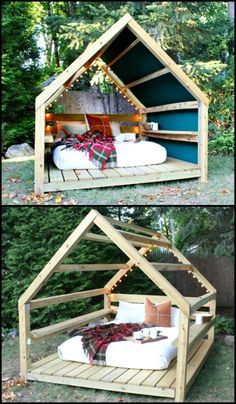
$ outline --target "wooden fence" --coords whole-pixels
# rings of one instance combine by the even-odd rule
[[[206,278],[217,290],[217,307],[234,307],[234,260],[232,257],[220,256],[217,257],[211,256],[200,257],[194,254],[186,255],[186,257]],[[185,296],[198,296],[205,293],[200,284],[189,274],[184,271],[178,274],[176,270],[172,272],[168,272],[167,276],[170,282]],[[177,262],[174,256],[168,253],[162,254],[153,251],[150,260],[154,262]]]
[[[59,97],[58,104],[62,103],[64,106],[64,113],[88,113],[107,114],[128,113],[133,114],[138,112],[134,108],[123,96],[118,93],[113,93],[104,95],[96,90],[91,91],[71,91],[63,93],[62,97]]]

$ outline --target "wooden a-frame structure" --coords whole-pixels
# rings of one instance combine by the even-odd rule
[[[194,266],[160,233],[139,226],[132,223],[122,222],[103,216],[96,210],[91,210],[55,254],[19,299],[20,370],[22,378],[30,380],[34,380],[92,388],[174,398],[178,402],[184,401],[185,395],[209,353],[214,341],[214,325],[216,309],[216,290]],[[61,360],[56,353],[36,362],[31,364],[30,353],[31,344],[64,332],[79,325],[83,325],[100,318],[108,318],[118,310],[112,303],[121,300],[131,302],[144,302],[147,296],[154,302],[160,302],[168,299],[180,309],[179,337],[172,343],[178,347],[177,361],[173,361],[168,369],[162,371],[113,368],[105,366],[96,366]],[[37,293],[54,272],[91,271],[101,270],[113,270],[118,272],[100,289],[76,292],[64,295],[35,299]],[[30,330],[30,311],[42,307],[100,295],[104,295],[104,308],[100,310],[38,329]],[[64,260],[78,244],[83,239],[97,242],[114,243],[130,258],[127,262],[119,264],[62,264]],[[151,296],[114,293],[114,289],[123,276],[134,270],[137,265],[165,294]],[[207,291],[204,295],[197,297],[187,297],[182,295],[161,273],[166,270],[187,271],[200,282]],[[146,254],[154,245],[170,250],[178,258],[179,264],[154,263],[147,260]],[[210,322],[199,324],[190,324],[191,316],[202,306],[206,307],[212,316]],[[96,234],[89,231],[94,224],[103,231],[104,235]]]
[[[207,181],[208,108],[209,99],[167,54],[144,30],[128,13],[119,20],[98,39],[87,47],[85,51],[37,96],[35,106],[36,110],[35,121],[35,193],[41,193],[51,191],[134,184],[197,177],[202,181]],[[71,86],[93,64],[97,64],[126,98],[136,106],[138,113],[133,115],[123,114],[112,115],[111,119],[115,121],[132,124],[126,132],[132,131],[148,137],[165,147],[169,159],[165,165],[160,167],[147,167],[118,170],[104,170],[102,174],[97,171],[56,170],[45,163],[45,146],[47,142],[45,134],[45,121],[65,120],[70,121],[84,121],[84,114],[45,114],[46,107]],[[159,123],[160,128],[156,130],[146,130],[144,124],[153,121]]]

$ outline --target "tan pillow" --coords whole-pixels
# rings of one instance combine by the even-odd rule
[[[145,306],[145,318],[144,322],[149,325],[153,326],[166,327],[171,327],[171,300],[156,304],[154,304],[147,298],[146,297]]]

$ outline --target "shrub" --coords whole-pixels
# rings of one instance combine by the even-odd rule
[[[229,334],[233,335],[234,333],[234,323],[232,318],[224,317],[226,316],[217,315],[216,317],[215,328],[216,334]]]
[[[209,154],[213,154],[230,155],[234,154],[234,135],[232,130],[223,130],[218,132],[218,135],[217,135],[210,139],[208,144],[209,150]]]

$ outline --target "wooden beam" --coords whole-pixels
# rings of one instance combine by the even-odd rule
[[[126,95],[129,100],[134,103],[137,108],[143,108],[146,106],[145,105],[141,103],[137,97],[130,91],[132,90],[126,89],[122,90],[122,89],[125,85],[123,81],[114,73],[110,67],[109,67],[101,60],[99,65],[103,71],[107,74],[114,83],[119,90],[125,95]]]
[[[184,135],[174,134],[176,135],[168,134],[160,134],[157,132],[155,133],[149,132],[144,135],[150,137],[151,137],[159,139],[172,140],[182,141],[189,142],[197,143],[198,141],[197,135],[193,136],[194,135]],[[143,135],[143,133],[140,134]]]
[[[32,339],[37,340],[42,339],[46,337],[59,334],[63,332],[64,331],[74,328],[74,327],[83,325],[89,323],[89,322],[107,315],[110,311],[109,309],[105,310],[106,309],[102,309],[88,314],[79,316],[71,319],[70,320],[66,320],[56,324],[51,325],[38,329],[32,330],[30,334]]]
[[[105,219],[110,223],[114,225],[119,227],[126,228],[142,233],[157,237],[157,238],[162,236],[161,233],[154,231],[148,228],[145,228],[141,226],[135,224],[131,222],[131,223],[120,221],[110,217],[104,216]]]
[[[174,304],[174,300],[170,297],[168,297],[164,295],[143,295],[131,294],[115,293],[111,293],[111,301],[113,302],[117,302],[120,300],[136,303],[144,303],[146,299],[146,297],[148,298],[155,303],[162,302],[166,300],[167,298],[171,300],[173,305]],[[195,298],[193,297],[189,297],[185,296],[185,298],[190,304],[195,302]],[[209,306],[209,303],[207,303],[203,306],[205,307]]]
[[[151,107],[140,109],[140,114],[152,113],[157,112],[171,111],[175,110],[192,109],[198,109],[198,102],[196,101],[186,101],[188,102],[184,102],[174,103],[162,105]]]
[[[127,12],[123,17],[119,20],[99,38],[96,41],[86,48],[86,50],[69,66],[36,98],[37,109],[45,103],[52,95],[56,91],[68,80],[86,63],[95,55],[117,34],[123,29],[132,18]]]
[[[143,129],[142,131],[146,133],[161,134],[179,135],[180,135],[196,136],[199,133],[195,131],[181,131],[165,130],[156,130],[158,131],[152,130],[147,130]]]
[[[93,225],[93,221],[97,214],[97,211],[91,210],[88,215],[84,218],[74,231],[67,239],[54,255],[44,268],[38,275],[27,289],[22,295],[19,300],[19,304],[20,306],[30,301],[34,297],[51,275],[55,267],[59,265],[69,254],[75,245],[82,239],[84,235]]]
[[[200,181],[203,182],[207,182],[208,172],[208,107],[202,102],[200,102],[200,104],[198,114],[198,137],[199,141],[198,150],[198,162],[200,167],[201,173]]]
[[[184,312],[189,316],[189,303],[160,272],[156,271],[154,267],[131,245],[129,241],[125,239],[123,235],[120,234],[118,230],[114,229],[112,225],[108,221],[102,217],[102,215],[98,214],[94,221],[94,222],[109,238],[113,240],[120,249],[141,269],[156,285],[162,289],[167,296],[171,296],[180,309]]]
[[[164,68],[157,71],[147,75],[146,76],[134,81],[130,83],[125,85],[123,88],[124,89],[130,88],[136,86],[145,82],[149,81],[166,74],[170,72],[171,71],[167,68]]]
[[[161,239],[162,238],[156,238],[152,237],[152,238],[145,236],[147,237],[140,235],[136,234],[125,231],[119,230],[120,234],[121,234],[128,240],[132,243],[134,241],[141,242],[139,243],[144,243],[149,245],[158,246],[169,248],[171,247],[171,243]]]
[[[186,386],[187,366],[188,347],[189,331],[189,327],[190,321],[188,317],[182,312],[180,312],[179,336],[178,345],[177,357],[176,376],[176,387],[175,402],[183,402],[185,397]]]
[[[34,179],[35,183],[34,186],[34,190],[36,194],[43,194],[44,176],[44,170],[45,148],[44,140],[45,132],[45,108],[46,107],[42,106],[36,110],[35,115],[35,154],[34,175]]]
[[[213,326],[215,322],[216,318],[214,316],[208,323],[200,324],[202,325],[197,324],[193,324],[190,329],[189,342],[188,350],[190,354],[192,350],[196,345],[207,333]]]
[[[125,264],[119,263],[121,264],[63,264],[59,265],[55,268],[54,272],[86,272],[95,271],[114,270],[118,270],[122,268],[128,268],[128,266],[124,263]]]
[[[128,22],[127,26],[133,34],[137,36],[140,40],[159,61],[165,66],[169,68],[171,72],[184,87],[196,98],[201,101],[206,105],[210,104],[209,103],[209,99],[187,75],[181,69],[167,54],[156,42],[150,35],[146,33],[142,27],[135,21],[133,19]]]
[[[190,356],[192,351],[196,345],[204,335],[206,335],[208,331],[213,325],[215,321],[215,317],[212,319],[207,323],[200,324],[196,324],[194,323],[190,325],[189,334],[188,354]],[[176,347],[178,347],[179,337],[177,337],[171,342],[171,346]]]
[[[192,266],[193,265],[188,264],[184,264],[168,263],[161,263],[149,262],[159,271],[176,271],[174,270],[181,271],[186,271],[191,270]]]
[[[190,310],[191,314],[192,314],[201,307],[208,302],[216,299],[216,292],[211,292],[209,293],[208,293],[198,297],[196,302],[195,303],[191,305]]]
[[[31,360],[30,357],[30,342],[31,344],[30,337],[30,306],[29,304],[25,304],[21,306],[19,306],[19,333],[20,355],[20,373],[23,380],[26,380],[26,376],[28,369],[30,369]]]
[[[96,234],[92,233],[88,233],[84,235],[84,239],[87,240],[98,242],[102,242],[110,244],[116,244],[115,242],[105,235]],[[147,246],[151,246],[151,244],[142,242],[131,241],[132,245],[138,247]]]
[[[155,246],[168,248],[172,247],[170,242],[163,241],[159,239],[150,238],[150,239],[143,236],[137,235],[131,234],[133,233],[124,232],[120,231],[120,232],[126,239],[130,241],[130,243],[134,246],[140,247],[145,246]],[[113,242],[108,236],[92,233],[88,233],[84,235],[84,239],[87,240],[98,242],[102,242],[115,244],[114,240]]]
[[[213,315],[214,318],[216,315],[216,299],[213,300],[208,303],[209,305],[209,313]],[[215,326],[213,323],[213,325],[210,329],[208,333],[208,341],[212,343],[214,342],[215,336]]]
[[[134,47],[140,42],[139,39],[136,39],[127,47],[119,54],[110,62],[106,65],[109,67],[113,65],[115,63],[121,58]]]
[[[35,309],[55,304],[58,304],[67,302],[86,298],[106,294],[108,293],[108,290],[104,288],[100,288],[102,289],[97,289],[66,294],[55,296],[33,300],[30,301],[30,305],[31,309]]]

